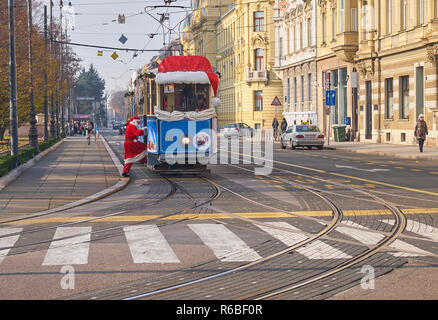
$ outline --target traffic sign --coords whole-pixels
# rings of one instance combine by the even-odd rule
[[[329,106],[335,106],[336,104],[336,91],[334,90],[327,90],[326,93],[326,105]]]
[[[271,104],[273,106],[281,106],[281,103],[277,96],[275,96],[275,97]]]
[[[282,1],[279,5],[279,9],[285,13],[286,13],[286,12],[289,7],[289,3],[288,5],[287,1],[283,0],[285,1]]]

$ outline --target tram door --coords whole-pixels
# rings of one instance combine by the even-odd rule
[[[372,92],[371,81],[366,81],[366,98],[365,123],[365,138],[368,139],[372,139]]]

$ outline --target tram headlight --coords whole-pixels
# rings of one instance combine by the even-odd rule
[[[188,145],[190,142],[190,140],[188,136],[184,136],[181,141],[184,145]]]

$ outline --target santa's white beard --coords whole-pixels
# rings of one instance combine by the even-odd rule
[[[136,121],[131,121],[130,123],[136,126],[137,129],[139,129],[140,123]]]

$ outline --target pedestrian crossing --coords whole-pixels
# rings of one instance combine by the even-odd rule
[[[362,230],[354,229],[346,227],[337,227],[335,230],[348,236],[364,244],[371,245],[375,245],[386,237],[382,234],[370,231],[365,231],[370,229],[368,228],[356,223],[349,221],[344,221],[341,223],[347,226],[363,229]],[[397,252],[390,252],[391,255],[398,257],[415,257],[429,255],[430,253],[417,247],[410,244],[404,241],[397,239],[388,246],[396,250],[409,251],[413,253]],[[382,222],[390,224],[394,224],[394,220],[381,220]],[[422,235],[420,232],[416,234]]]
[[[263,234],[261,240],[251,231],[240,229],[233,229],[223,224],[215,223],[198,223],[186,224],[192,241],[202,244],[210,250],[211,255],[223,262],[251,262],[263,258],[259,251],[250,246],[257,246],[266,239],[276,240],[289,247],[297,245],[302,242],[309,239],[308,235],[291,223],[276,221],[253,225]],[[123,227],[123,231],[133,264],[163,264],[167,263],[174,264],[181,263],[179,252],[175,250],[175,246],[169,241],[170,231],[153,224],[146,225],[133,225]],[[44,256],[41,266],[78,265],[84,265],[89,264],[90,246],[96,245],[92,241],[92,226],[82,227],[57,227]],[[324,240],[314,240],[298,248],[293,252],[310,260],[321,260],[348,259],[353,257],[347,252],[335,247]],[[368,245],[375,245],[384,239],[384,235],[352,221],[344,221],[341,226],[335,227],[336,231],[360,243]],[[8,228],[0,228],[0,267],[20,238],[23,228]],[[388,252],[397,257],[423,256],[432,254],[405,241],[397,239],[388,248],[409,252]],[[424,238],[438,242],[438,229],[416,221],[408,220],[406,230],[415,233]],[[393,220],[383,220],[382,223],[393,224]],[[250,232],[252,237],[247,236]]]

